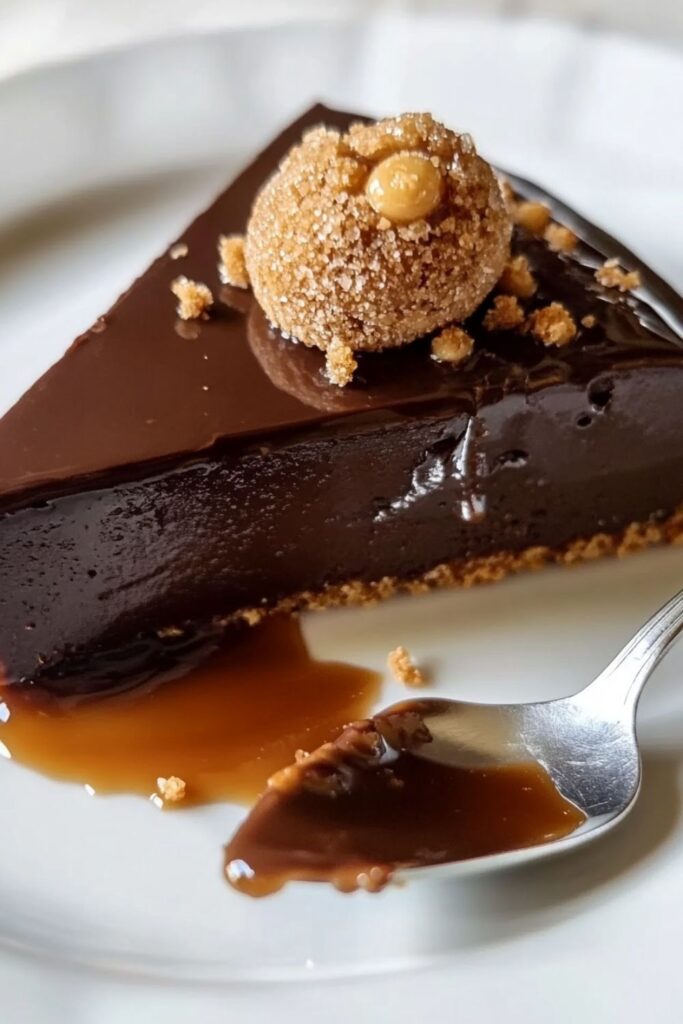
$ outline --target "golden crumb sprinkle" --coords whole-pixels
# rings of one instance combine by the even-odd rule
[[[506,264],[497,286],[499,291],[522,298],[529,298],[535,293],[537,286],[534,278],[530,270],[527,258],[522,255],[512,257]]]
[[[249,288],[250,282],[245,259],[244,237],[240,235],[233,235],[229,236],[221,235],[218,242],[219,264],[219,276],[222,283],[243,289]]]
[[[580,322],[583,327],[588,329],[592,328],[596,325],[597,321],[595,315],[589,314],[583,317]]]
[[[563,346],[571,342],[576,335],[577,331],[575,323],[567,309],[561,303],[554,302],[533,312],[528,321],[528,328],[535,338],[547,345]]]
[[[535,235],[542,236],[550,221],[550,210],[546,205],[538,202],[526,201],[522,201],[515,204],[513,208],[513,219],[515,223]]]
[[[176,626],[169,626],[161,628],[156,631],[157,635],[160,639],[169,639],[178,638],[184,635],[184,630]]]
[[[517,298],[512,295],[499,295],[494,298],[492,306],[486,313],[483,320],[483,325],[485,329],[490,331],[511,330],[521,326],[525,318],[524,312]]]
[[[325,373],[328,380],[339,387],[345,387],[352,379],[358,364],[352,348],[335,338],[328,346],[326,352],[326,364]]]
[[[404,646],[399,646],[390,652],[387,658],[387,665],[396,680],[410,687],[419,687],[425,684],[425,679],[423,673],[415,664],[410,652]]]
[[[213,296],[210,290],[205,284],[191,280],[184,276],[179,276],[171,284],[171,290],[178,300],[177,315],[182,320],[191,320],[201,318],[213,304]]]
[[[578,243],[578,237],[572,230],[565,226],[555,222],[550,222],[546,228],[544,233],[544,237],[550,249],[556,252],[569,252],[574,250]]]
[[[255,608],[247,608],[242,610],[240,617],[247,625],[252,626],[258,625],[262,621],[266,614],[266,610],[259,608]]]
[[[454,364],[460,363],[469,357],[473,350],[474,343],[469,334],[461,328],[453,326],[442,330],[431,342],[431,358],[439,362],[446,362]]]
[[[618,288],[622,293],[641,286],[641,279],[638,271],[625,271],[619,264],[617,259],[613,258],[605,261],[602,267],[598,268],[595,272],[595,279],[602,285],[607,288]]]
[[[161,777],[157,778],[157,789],[160,796],[164,803],[176,803],[180,802],[185,798],[186,792],[186,784],[184,780],[175,776],[171,776],[167,778]]]
[[[189,250],[187,244],[180,242],[172,246],[169,251],[169,255],[172,260],[175,260],[183,258],[188,254]]]

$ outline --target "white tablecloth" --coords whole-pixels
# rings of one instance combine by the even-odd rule
[[[532,14],[568,18],[595,25],[659,39],[670,45],[683,45],[683,0],[504,0],[189,0],[22,0],[0,0],[0,77],[48,60],[60,60],[76,54],[161,36],[228,26],[274,23],[305,18],[356,16],[382,11],[455,11],[477,13]]]

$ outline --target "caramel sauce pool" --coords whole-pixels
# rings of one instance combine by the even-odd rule
[[[379,677],[374,673],[351,665],[316,661],[308,653],[298,620],[273,618],[230,639],[223,648],[179,678],[134,689],[126,693],[71,702],[33,690],[0,686],[0,753],[21,764],[58,779],[82,784],[98,794],[131,793],[149,797],[155,794],[157,777],[178,776],[186,782],[186,799],[176,807],[225,800],[249,802],[262,791],[270,774],[292,761],[297,748],[310,750],[333,738],[345,722],[367,715],[379,692]]]
[[[225,849],[225,876],[234,887],[250,895],[268,895],[293,880],[328,881],[343,891],[382,888],[401,867],[429,865],[532,845],[572,833],[584,816],[561,796],[542,766],[533,763],[470,771],[429,758],[430,736],[421,723],[432,707],[429,700],[407,701],[365,719],[380,690],[378,674],[346,664],[316,661],[309,654],[297,619],[275,618],[231,637],[199,664],[176,669],[177,678],[159,678],[122,693],[86,698],[59,698],[39,690],[0,685],[0,755],[52,777],[85,786],[90,794],[130,793],[154,799],[157,806],[184,807],[225,800],[250,802],[263,793]],[[185,799],[165,806],[157,795],[157,778],[177,776],[186,782]],[[295,785],[264,790],[269,777],[293,762],[298,749],[316,753],[295,765]]]

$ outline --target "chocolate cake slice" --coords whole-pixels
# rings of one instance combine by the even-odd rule
[[[249,292],[219,284],[216,250],[219,235],[243,231],[255,194],[305,128],[323,122],[346,129],[353,117],[316,106],[286,130],[252,164],[14,406],[0,421],[0,665],[8,682],[37,680],[69,691],[162,659],[173,649],[219,631],[232,619],[256,620],[266,609],[360,602],[406,590],[498,579],[512,570],[630,551],[683,533],[683,349],[679,332],[683,305],[674,292],[620,245],[536,187],[512,178],[517,195],[549,204],[554,218],[579,235],[573,251],[558,251],[523,225],[516,228],[512,251],[525,256],[537,287],[527,313],[559,302],[579,331],[568,346],[544,345],[541,331],[498,330],[487,303],[465,324],[475,349],[458,367],[430,358],[430,337],[388,353],[360,355],[354,382],[342,389],[327,382],[322,353],[290,342],[273,329]],[[216,299],[208,320],[178,321],[170,284],[180,273],[208,285]],[[642,278],[638,296],[619,290],[617,271],[594,274],[612,256]]]

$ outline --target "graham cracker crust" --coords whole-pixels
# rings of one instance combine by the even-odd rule
[[[245,608],[226,619],[220,620],[222,624],[239,619],[253,626],[268,615],[278,613],[292,614],[301,611],[320,611],[335,607],[351,605],[372,605],[398,594],[423,594],[438,588],[468,588],[478,584],[498,582],[507,576],[526,571],[536,571],[550,565],[571,566],[605,557],[622,558],[654,546],[666,544],[683,545],[683,503],[666,519],[657,521],[633,522],[622,531],[611,534],[600,532],[589,537],[575,540],[561,547],[532,546],[517,552],[500,552],[488,556],[439,564],[416,578],[402,579],[389,576],[370,582],[356,580],[328,586],[319,591],[303,591],[286,598],[272,606]]]

